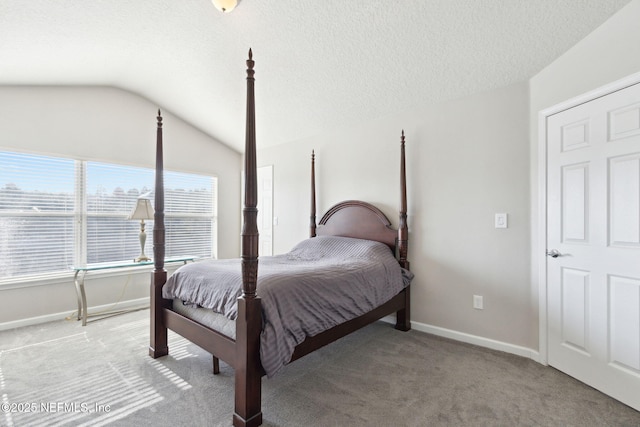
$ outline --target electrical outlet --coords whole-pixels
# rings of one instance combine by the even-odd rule
[[[483,296],[478,295],[474,295],[473,298],[473,308],[475,309],[482,310],[483,308]]]
[[[508,228],[508,219],[507,213],[496,213],[495,216],[495,228]]]

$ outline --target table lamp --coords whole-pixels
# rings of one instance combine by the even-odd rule
[[[153,219],[154,212],[150,199],[139,198],[134,209],[127,219],[140,220],[140,232],[139,237],[141,249],[141,253],[139,257],[135,259],[135,262],[149,261],[151,259],[144,254],[144,249],[146,240],[145,225],[145,219],[148,220]]]

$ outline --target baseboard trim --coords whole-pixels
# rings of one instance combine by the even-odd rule
[[[76,321],[75,311],[72,312],[66,311],[64,312],[56,313],[40,316],[0,323],[0,331],[12,329],[56,321],[65,320]],[[90,314],[108,310],[123,310],[134,309],[140,307],[149,306],[150,297],[144,297],[138,299],[123,301],[118,303],[89,307],[89,312]]]
[[[458,341],[500,351],[516,355],[531,359],[539,363],[544,364],[540,357],[540,353],[533,349],[508,343],[466,333],[426,324],[418,322],[411,321],[411,327],[415,330]],[[382,319],[383,321],[395,324],[395,316],[388,316]]]
[[[542,360],[538,351],[528,348],[504,342],[444,328],[422,323],[421,322],[411,321],[411,325],[412,329],[461,342],[467,343],[524,357],[531,359],[539,363],[544,363]],[[55,321],[64,320],[75,320],[71,317],[69,312],[58,313],[1,323],[0,324],[0,331]],[[126,310],[144,306],[149,304],[149,297],[146,297],[137,299],[125,301],[115,304],[108,304],[89,308],[89,313],[99,312],[105,310]],[[390,323],[395,324],[395,316],[387,316],[380,320]]]

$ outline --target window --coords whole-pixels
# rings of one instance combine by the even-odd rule
[[[131,260],[137,257],[141,250],[139,241],[140,221],[127,219],[139,197],[153,198],[154,173],[152,169],[34,155],[0,152],[0,279],[37,274],[44,274],[68,271],[71,266],[113,261]],[[166,257],[182,256],[216,257],[217,181],[216,177],[165,171],[165,205]],[[151,256],[153,241],[153,220],[145,221],[147,236],[145,253]]]
[[[75,165],[73,160],[1,152],[0,160],[0,278],[4,278],[43,272],[60,271],[74,264],[75,173]]]

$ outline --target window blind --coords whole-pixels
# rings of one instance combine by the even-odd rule
[[[80,260],[80,264],[89,264],[127,260],[133,260],[139,255],[141,250],[139,240],[140,220],[128,220],[129,215],[135,207],[138,197],[150,198],[150,189],[153,188],[154,178],[153,171],[149,169],[132,167],[105,163],[86,162],[86,189],[85,193],[86,205],[86,255]],[[148,229],[148,237],[145,247],[151,254],[152,242],[152,221],[145,221]]]
[[[153,200],[154,171],[150,169],[127,167],[105,163],[87,162],[87,263],[135,259],[141,252],[139,240],[140,220],[126,220],[133,210],[139,196]],[[166,171],[164,175],[165,187],[165,218],[166,238],[165,246],[166,258],[188,255],[199,257],[214,257],[214,242],[216,238],[215,213],[217,184],[215,177]],[[153,233],[153,220],[147,220],[145,224],[147,238],[144,253],[152,257]]]
[[[174,257],[184,255],[191,255],[201,257],[217,257],[217,178],[209,176],[166,171],[164,175],[165,185],[165,199],[166,257]]]
[[[0,153],[0,279],[29,275],[68,271],[71,266],[106,262],[134,260],[140,253],[140,220],[128,220],[139,197],[153,199],[154,170],[113,164],[4,152]],[[166,256],[216,257],[217,227],[217,178],[211,176],[165,171],[165,202]],[[153,220],[145,221],[146,235],[145,254],[153,256]]]
[[[50,273],[68,269],[74,261],[75,165],[73,160],[16,153],[0,152],[0,278],[34,274]]]

